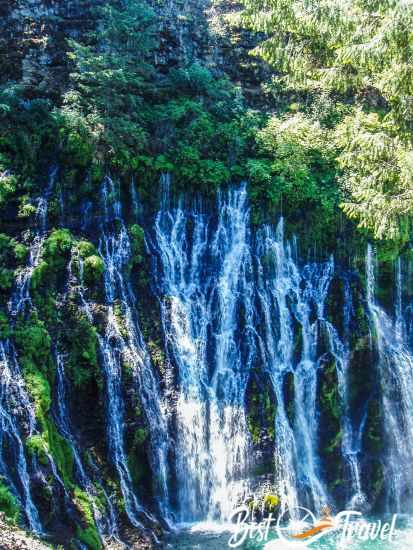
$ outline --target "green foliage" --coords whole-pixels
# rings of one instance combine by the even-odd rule
[[[134,224],[129,227],[130,238],[131,242],[131,261],[132,265],[137,265],[142,264],[144,257],[145,250],[144,231],[142,227],[137,224]]]
[[[8,320],[7,315],[2,311],[0,311],[0,339],[4,339],[8,338],[11,334],[11,329]]]
[[[4,170],[4,165],[3,166],[0,161],[0,209],[6,204],[8,199],[13,195],[16,190],[16,178],[8,173],[8,172]]]
[[[66,268],[70,256],[70,252],[74,241],[69,229],[59,229],[53,231],[46,240],[43,246],[42,255],[42,259],[38,266],[34,270],[31,281],[31,285],[34,290],[40,290],[41,287],[48,289],[55,287],[58,279],[63,273]]]
[[[96,527],[91,526],[85,529],[77,528],[77,537],[81,542],[85,544],[88,549],[95,550],[99,550],[102,548],[102,544],[100,540],[98,532]]]
[[[73,470],[74,460],[72,451],[66,440],[59,434],[53,421],[48,413],[51,405],[50,398],[50,388],[48,388],[44,379],[41,383],[39,376],[37,380],[37,386],[34,385],[33,377],[28,378],[28,387],[35,401],[36,411],[36,415],[41,429],[41,433],[30,436],[25,442],[29,454],[36,456],[42,465],[49,465],[49,454],[53,459],[64,483],[67,489],[73,487]]]
[[[20,517],[20,508],[16,498],[14,496],[1,478],[0,479],[0,510],[5,514],[7,521],[13,524],[18,524]]]
[[[86,526],[85,528],[77,527],[77,538],[87,546],[90,550],[99,550],[103,547],[98,533],[93,514],[92,507],[87,494],[78,487],[75,487],[74,492],[75,502],[82,514],[82,518]]]
[[[339,162],[344,171],[343,186],[347,188],[350,194],[349,199],[342,204],[344,212],[352,218],[359,220],[359,227],[372,230],[377,239],[409,240],[410,214],[413,210],[413,151],[405,146],[398,135],[394,135],[394,127],[390,121],[384,122],[377,113],[365,113],[359,108],[336,129],[336,141],[341,150]]]
[[[381,0],[370,3],[355,0],[345,3],[336,0],[307,2],[303,0],[282,0],[275,2],[264,0],[244,0],[245,9],[244,18],[249,26],[262,33],[264,37],[255,52],[275,67],[280,86],[314,95],[339,94],[346,101],[357,105],[329,137],[339,148],[338,160],[343,172],[342,187],[346,197],[342,204],[344,212],[379,239],[395,239],[406,243],[413,207],[412,183],[413,112],[411,105],[413,86],[413,62],[411,54],[413,46],[413,7],[410,3]],[[339,116],[333,126],[339,122]]]
[[[11,279],[13,278],[13,274],[14,268],[23,264],[27,256],[27,247],[7,235],[0,233],[0,288],[6,289],[10,288]]]
[[[36,456],[39,461],[40,465],[46,466],[49,462],[47,453],[47,449],[45,441],[42,435],[36,435],[31,436],[27,438],[25,442],[26,448],[30,456]]]
[[[52,400],[51,389],[54,379],[54,366],[51,354],[51,339],[44,323],[37,318],[35,313],[26,321],[19,321],[14,332],[15,340],[27,387],[35,405],[36,417],[41,431],[27,440],[27,446],[30,453],[35,453],[43,464],[48,463],[47,453],[53,457],[64,482],[69,486],[72,482],[73,458],[71,450],[64,438],[60,436],[50,415],[50,409]]]
[[[263,503],[265,508],[269,511],[274,511],[279,504],[280,504],[280,500],[278,496],[271,494],[269,494],[264,497],[264,501]]]
[[[259,156],[248,161],[247,168],[251,187],[250,192],[254,206],[272,220],[281,210],[287,215],[304,217],[309,209],[317,210],[326,227],[336,215],[339,198],[335,177],[334,150],[329,144],[327,132],[315,121],[301,113],[292,115],[283,117],[273,116],[257,134],[257,149]]]
[[[98,367],[97,350],[97,333],[96,329],[90,322],[87,316],[74,307],[70,307],[66,312],[66,322],[64,336],[65,347],[68,352],[68,358],[67,362],[68,374],[75,386],[80,389],[88,384],[95,383],[102,384],[101,375]]]
[[[13,270],[8,269],[4,268],[0,268],[0,291],[3,290],[8,290],[12,287],[13,281],[13,274],[14,274]]]
[[[35,312],[25,321],[20,320],[17,324],[14,332],[15,340],[19,353],[20,362],[26,374],[35,374],[39,372],[46,376],[52,373],[51,350],[51,339],[43,321],[39,320]]]
[[[15,85],[10,85],[0,88],[0,208],[4,205],[6,200],[10,198],[15,194],[19,182],[24,185],[29,184],[30,178],[38,175],[42,155],[50,152],[51,144],[56,134],[57,127],[52,115],[52,106],[50,101],[38,98],[27,99],[24,95],[24,89]]]
[[[83,275],[86,285],[93,287],[102,280],[102,276],[104,271],[104,264],[103,260],[99,255],[94,245],[90,241],[81,240],[76,245],[76,249],[80,257],[83,261]]]
[[[151,67],[147,60],[150,53],[155,44],[154,36],[153,13],[145,2],[133,0],[127,3],[112,1],[98,9],[99,30],[91,35],[87,42],[81,43],[70,40],[71,49],[69,56],[74,65],[74,70],[71,76],[73,88],[65,97],[63,114],[67,122],[65,140],[69,147],[85,164],[91,160],[92,151],[87,143],[94,143],[103,156],[115,166],[128,167],[147,142],[147,137],[143,115],[143,98],[151,77]]]

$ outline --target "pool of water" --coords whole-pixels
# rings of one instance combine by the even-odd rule
[[[293,544],[280,540],[274,531],[270,532],[267,540],[259,543],[253,540],[248,540],[238,547],[242,550],[288,550],[309,548],[315,550],[413,550],[413,518],[399,515],[396,520],[395,536],[393,541],[377,539],[368,541],[355,538],[350,542],[343,540],[342,531],[329,533],[319,540],[307,546],[303,544]],[[228,528],[216,526],[211,524],[199,524],[184,528],[169,536],[165,541],[164,548],[170,550],[230,550],[229,541],[233,533]],[[390,522],[392,518],[380,518],[382,522]],[[369,518],[368,522],[377,522],[379,518]]]

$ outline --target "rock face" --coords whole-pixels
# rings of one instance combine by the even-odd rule
[[[0,546],[1,550],[49,550],[52,547],[28,535],[23,531],[6,523],[4,518],[4,514],[0,513]]]
[[[66,53],[68,39],[78,39],[95,28],[95,9],[106,0],[1,0],[0,5],[0,84],[9,81],[25,85],[30,96],[30,90],[58,99],[65,87],[70,67]],[[158,17],[158,34],[159,46],[155,54],[155,63],[162,74],[172,67],[186,66],[199,61],[218,74],[226,74],[246,88],[247,95],[254,96],[265,71],[264,64],[249,57],[249,52],[254,45],[252,35],[238,26],[236,16],[241,8],[239,2],[232,0],[187,0],[183,2],[176,0],[147,0]]]
[[[39,91],[52,96],[58,95],[67,75],[66,42],[68,38],[75,38],[93,28],[93,18],[92,11],[100,3],[95,0],[88,2],[80,0],[7,0],[0,3],[0,56],[1,60],[0,71],[0,78],[2,82],[9,80],[24,84],[30,88],[36,86]]]

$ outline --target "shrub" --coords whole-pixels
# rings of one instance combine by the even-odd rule
[[[0,509],[5,515],[8,521],[13,524],[17,524],[19,520],[20,516],[20,508],[17,500],[6,485],[5,485],[4,481],[0,479]]]

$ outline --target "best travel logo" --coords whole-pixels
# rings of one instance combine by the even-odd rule
[[[361,512],[352,510],[344,510],[332,517],[329,507],[324,507],[319,518],[309,509],[299,506],[279,514],[277,520],[272,512],[260,522],[254,521],[254,511],[248,505],[243,505],[235,509],[230,519],[234,526],[234,530],[228,542],[229,548],[237,548],[249,541],[265,544],[264,549],[271,550],[279,548],[279,542],[283,541],[290,548],[308,547],[331,533],[336,533],[340,542],[346,546],[359,541],[372,541],[377,540],[394,542],[396,535],[397,514],[394,514],[390,522],[374,521],[367,521]],[[269,539],[276,535],[274,540]]]

